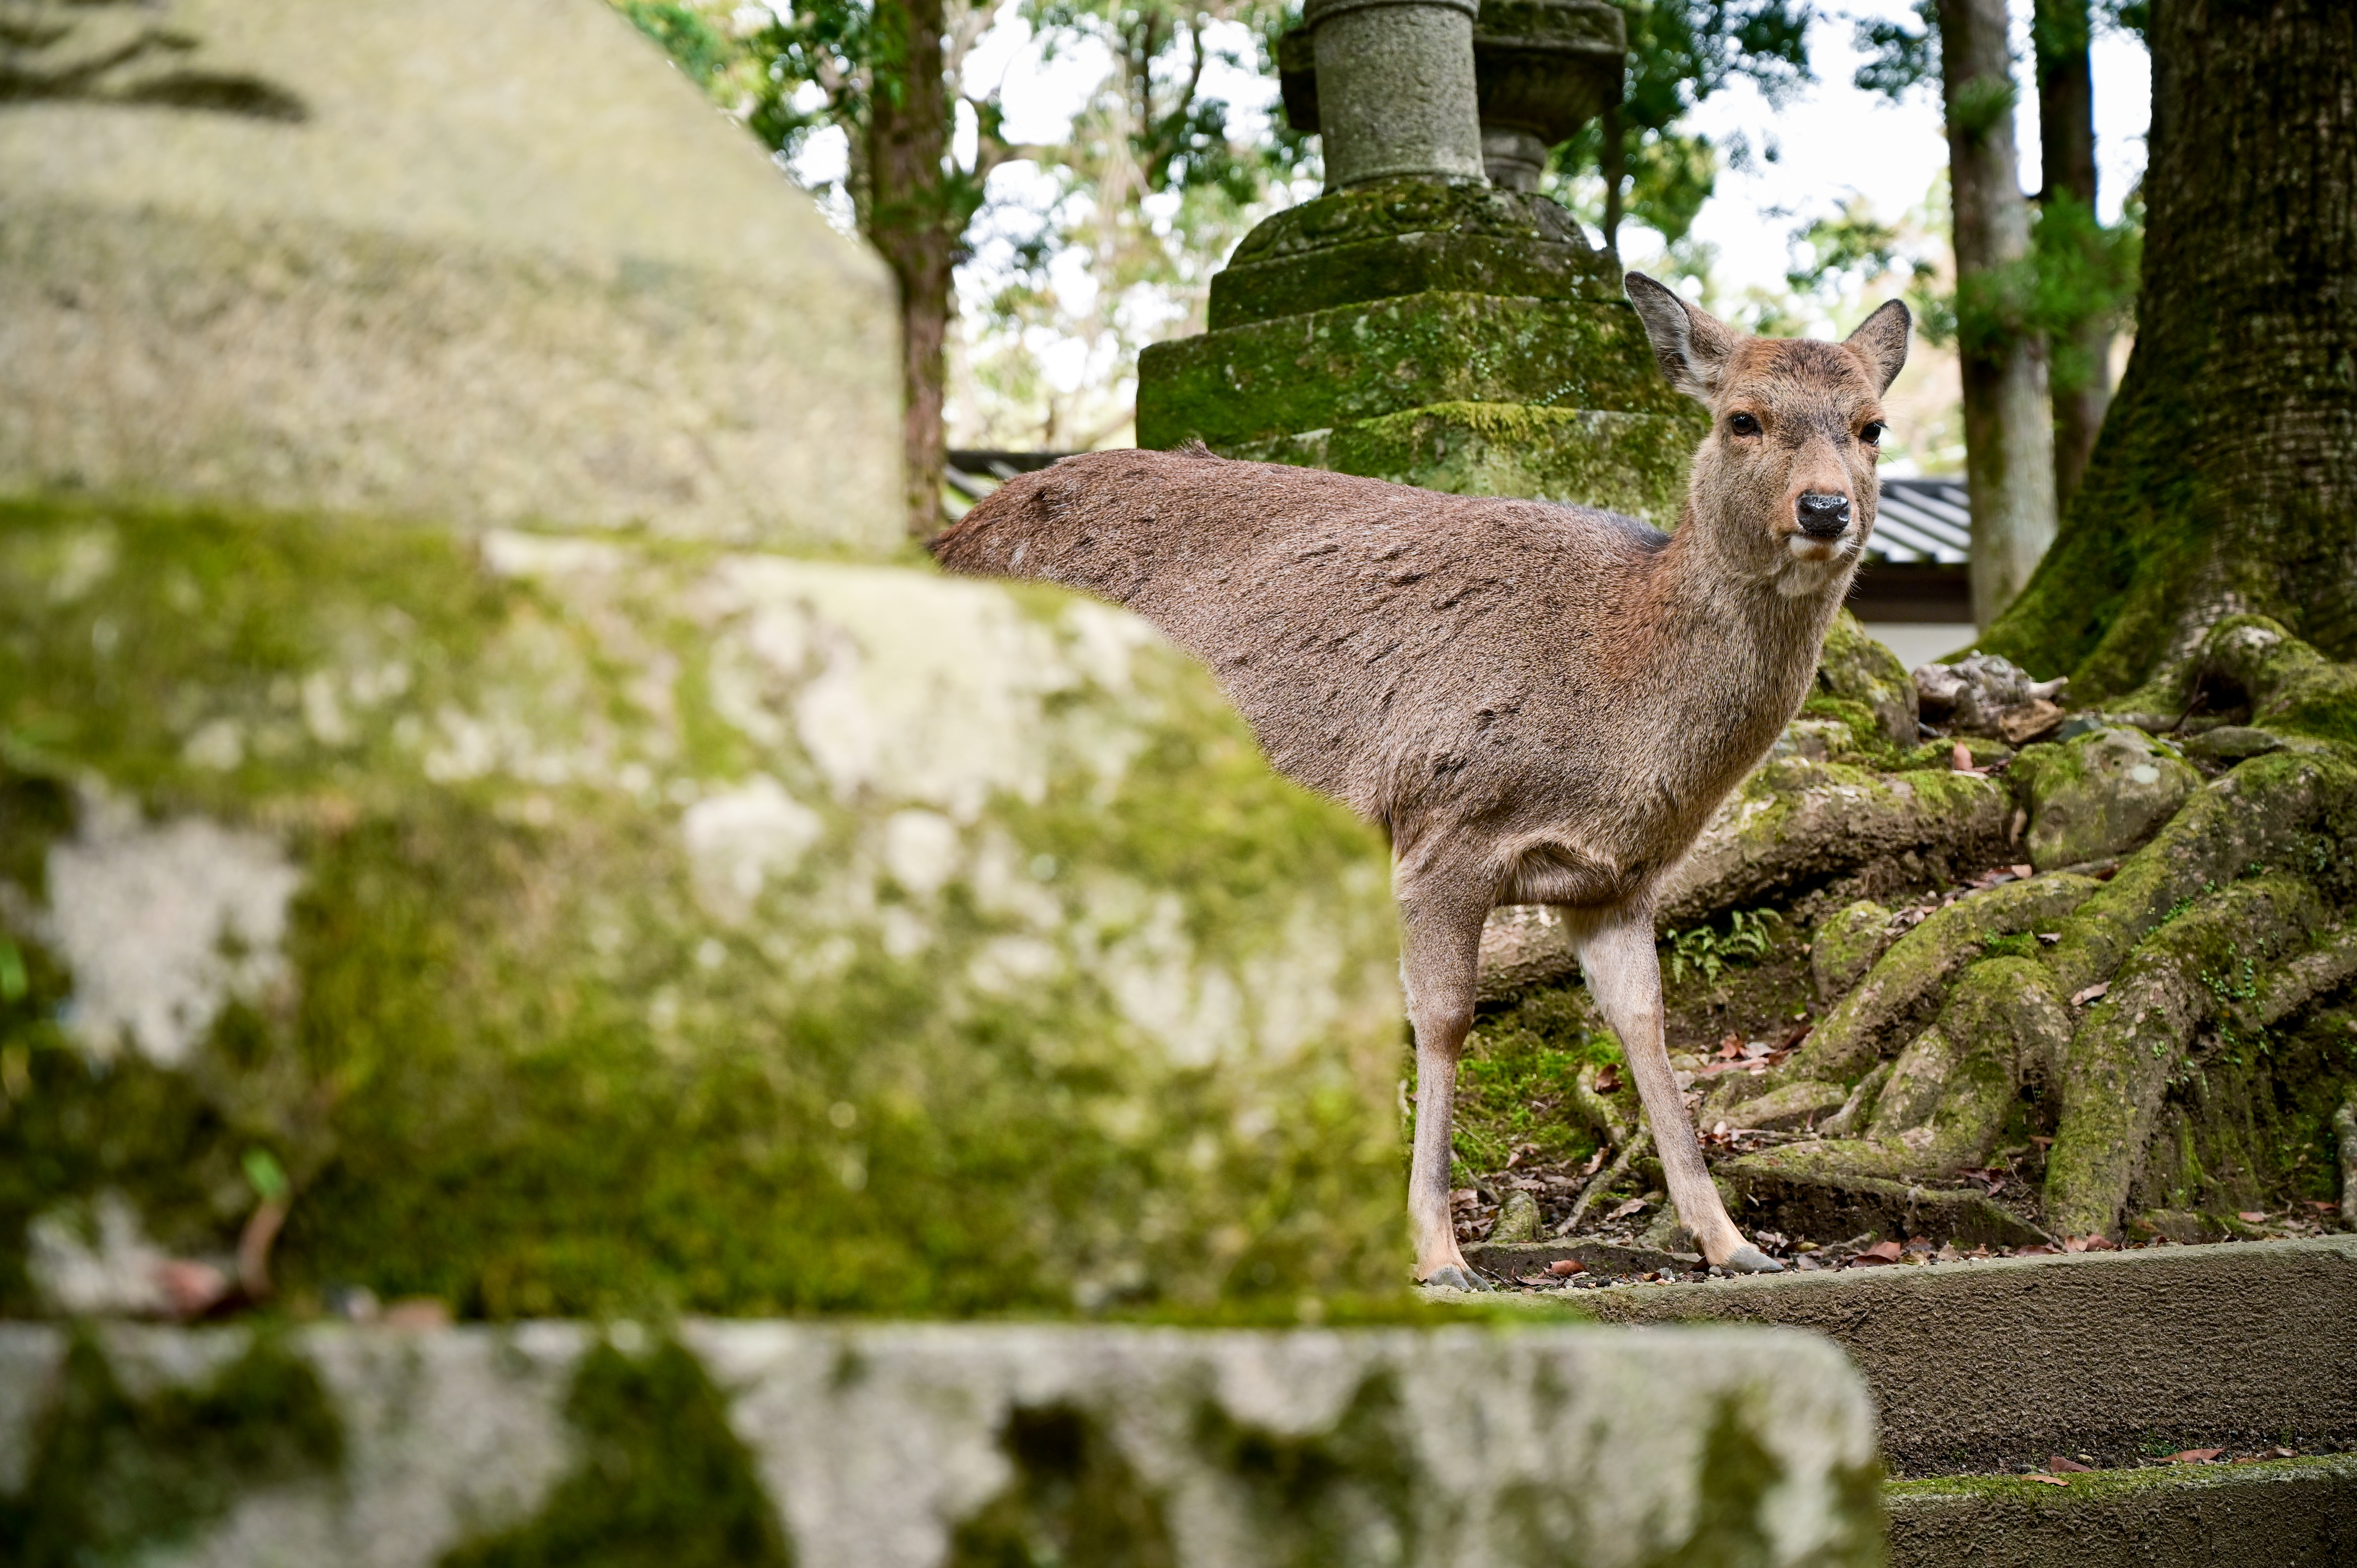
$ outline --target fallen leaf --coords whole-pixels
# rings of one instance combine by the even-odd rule
[[[2022,1477],[2027,1480],[2057,1487],[2067,1487],[2071,1484],[2062,1477],[2046,1474],[2033,1474]]]
[[[2246,1223],[2256,1224],[2266,1221],[2269,1216],[2264,1211],[2238,1211],[2237,1218]]]
[[[1956,773],[1977,777],[1986,777],[1986,770],[1975,767],[1970,748],[1962,741],[1956,741],[1952,747],[1952,769]]]
[[[2161,1462],[2189,1464],[2208,1462],[2216,1458],[2224,1450],[2213,1447],[2210,1448],[2182,1450],[2165,1456]]]
[[[1866,1249],[1856,1256],[1852,1262],[1856,1266],[1885,1266],[1897,1264],[1903,1250],[1897,1241],[1884,1240]]]
[[[172,1315],[181,1318],[199,1316],[227,1298],[232,1281],[224,1271],[210,1263],[194,1260],[168,1259],[156,1266],[156,1278],[167,1300]]]
[[[2330,1200],[2309,1200],[2312,1207],[2321,1213],[2332,1213],[2338,1206]]]
[[[2016,878],[2026,880],[2034,875],[2034,868],[2029,864],[2019,864],[2007,867]]]
[[[2110,987],[2108,982],[2101,982],[2091,985],[2074,993],[2070,1000],[2072,1006],[2085,1005],[2106,995]]]
[[[434,1297],[412,1297],[392,1303],[384,1308],[381,1321],[386,1326],[398,1328],[424,1329],[447,1326],[452,1322],[452,1314],[447,1304]]]
[[[2115,1244],[2098,1233],[2067,1238],[2063,1243],[2063,1251],[2070,1253],[2114,1251],[2118,1250]]]
[[[1612,1219],[1625,1219],[1642,1212],[1648,1207],[1642,1198],[1631,1198],[1625,1200],[1614,1208],[1607,1218]]]
[[[1620,1086],[1619,1064],[1607,1063],[1598,1073],[1595,1088],[1598,1094],[1609,1094],[1615,1092]]]
[[[1554,1261],[1547,1265],[1547,1273],[1555,1277],[1567,1277],[1586,1271],[1586,1265],[1577,1259],[1568,1258]]]
[[[1606,1155],[1605,1150],[1600,1144],[1581,1169],[1581,1177],[1592,1176],[1603,1165]]]
[[[2009,1255],[2018,1257],[2028,1256],[2052,1255],[2057,1254],[2060,1249],[2049,1244],[2040,1243],[2013,1249]]]
[[[2061,1455],[2050,1455],[2047,1464],[2050,1472],[2093,1473],[2093,1467]]]
[[[2061,932],[2040,932],[2036,934],[2036,940],[2043,944],[2051,945],[2057,944],[2061,940]]]
[[[1739,1035],[1730,1032],[1722,1038],[1716,1054],[1722,1058],[1736,1058],[1742,1054],[1745,1043]]]

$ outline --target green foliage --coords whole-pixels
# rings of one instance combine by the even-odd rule
[[[1699,103],[1736,80],[1751,80],[1775,103],[1810,80],[1804,36],[1814,11],[1808,0],[1616,0],[1625,13],[1629,47],[1623,101],[1615,112],[1627,181],[1625,213],[1675,244],[1684,239],[1714,187],[1721,150],[1706,136],[1679,127]],[[1609,166],[1603,124],[1593,121],[1553,153],[1549,191],[1592,222],[1601,222],[1601,204],[1580,188]],[[1725,150],[1738,160],[1751,156],[1748,143],[1737,138]]]
[[[637,1360],[602,1341],[582,1359],[565,1412],[579,1440],[578,1466],[556,1485],[533,1520],[501,1534],[463,1544],[443,1556],[439,1568],[791,1568],[794,1556],[747,1452],[729,1426],[726,1402],[691,1353],[668,1339]]]
[[[0,1559],[18,1568],[104,1568],[143,1561],[224,1515],[240,1494],[254,1487],[337,1473],[343,1460],[344,1432],[314,1371],[274,1338],[259,1335],[208,1384],[196,1388],[168,1386],[142,1397],[126,1391],[97,1341],[79,1336],[70,1343],[53,1402],[36,1422],[34,1459],[22,1493],[0,1497]]]
[[[1173,1568],[1178,1559],[1159,1497],[1139,1477],[1096,1419],[1067,1404],[1043,1408],[1018,1408],[1010,1416],[1000,1443],[1015,1476],[1010,1486],[979,1513],[961,1524],[952,1543],[949,1568],[1060,1568],[1066,1563],[1117,1568]]]
[[[1730,964],[1750,961],[1767,954],[1784,922],[1782,915],[1772,909],[1730,911],[1724,926],[1706,925],[1667,933],[1663,941],[1666,959],[1664,968],[1672,983],[1684,983],[1691,975],[1706,984],[1717,983]]]
[[[2118,225],[2105,227],[2084,203],[2059,192],[2042,204],[2034,220],[2031,251],[2018,262],[1973,274],[1962,280],[1954,302],[1956,339],[1967,355],[1994,356],[2007,343],[2028,337],[2044,337],[2053,355],[2053,381],[2060,390],[2087,384],[2100,371],[2075,340],[2080,328],[2091,323],[2124,324],[2133,306],[2141,262],[2141,212],[2131,206]]]
[[[1572,1111],[1574,1083],[1584,1068],[1621,1060],[1618,1041],[1593,1015],[1580,989],[1549,986],[1525,993],[1507,1010],[1482,1017],[1462,1060],[1453,1129],[1455,1155],[1469,1168],[1483,1172],[1502,1168],[1517,1148],[1534,1147],[1541,1163],[1563,1165],[1585,1158],[1596,1146],[1595,1133]]]
[[[1896,99],[1926,85],[1937,86],[1942,68],[1936,0],[1918,0],[1913,8],[1917,27],[1885,19],[1859,19],[1855,25],[1855,46],[1868,58],[1857,72],[1853,82],[1861,91],[1878,93]]]

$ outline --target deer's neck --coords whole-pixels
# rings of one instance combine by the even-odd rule
[[[1696,784],[1722,772],[1737,777],[1759,759],[1806,696],[1830,623],[1848,589],[1856,560],[1813,563],[1792,560],[1755,528],[1713,528],[1695,518],[1691,510],[1655,561],[1645,615],[1652,628],[1651,662],[1665,678],[1658,688],[1675,701],[1695,753],[1685,772]]]

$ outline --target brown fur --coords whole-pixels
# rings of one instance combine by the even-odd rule
[[[1698,450],[1681,526],[1668,536],[1613,512],[1518,499],[1447,495],[1311,469],[1222,460],[1204,451],[1091,453],[1012,480],[935,542],[936,555],[953,571],[1056,581],[1127,605],[1210,666],[1282,771],[1385,826],[1393,842],[1425,1115],[1445,1140],[1420,1155],[1415,1188],[1421,1274],[1463,1268],[1445,1225],[1447,1089],[1470,1015],[1480,923],[1499,902],[1558,903],[1594,936],[1586,961],[1609,1017],[1620,992],[1634,1013],[1614,1019],[1641,1084],[1668,1079],[1659,1042],[1658,973],[1646,1018],[1652,891],[1799,706],[1874,518],[1874,452],[1859,436],[1905,354],[1905,308],[1886,305],[1846,344],[1745,338],[1635,274],[1630,290],[1671,381],[1712,406],[1716,428]],[[1690,1163],[1661,1138],[1683,1215],[1717,1262],[1743,1246],[1709,1187],[1682,1110],[1675,1118]],[[1803,493],[1848,499],[1854,521],[1836,542],[1795,543]],[[1612,932],[1642,924],[1643,958]],[[1735,433],[1738,413],[1760,421],[1758,434]],[[1442,1213],[1431,1214],[1436,1160]],[[1607,950],[1620,972],[1597,973]],[[1657,1130],[1669,1117],[1646,1096]]]

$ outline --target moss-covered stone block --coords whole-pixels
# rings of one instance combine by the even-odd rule
[[[1498,403],[1445,403],[1335,426],[1229,445],[1225,456],[1318,467],[1457,494],[1520,497],[1618,510],[1665,530],[1675,525],[1684,501],[1691,451],[1706,426],[1703,415],[1597,412]]]
[[[1205,673],[1126,614],[1058,592],[623,538],[496,532],[477,539],[356,521],[38,503],[0,508],[0,1312],[153,1305],[130,1289],[167,1253],[221,1265],[258,1204],[257,1151],[292,1179],[292,1207],[271,1262],[281,1292],[300,1301],[337,1284],[442,1296],[463,1313],[1084,1310],[1389,1289],[1396,1273],[1396,946],[1378,835],[1272,773]]]
[[[841,232],[614,7],[576,0],[487,7],[464,0],[407,0],[356,18],[293,0],[173,0],[167,18],[156,9],[42,5],[10,48],[13,111],[0,124],[0,494],[52,488],[511,525],[625,528],[768,547],[821,547],[881,558],[902,542],[898,327],[891,275],[875,252]]]
[[[2026,841],[2031,864],[2042,871],[2124,854],[2147,840],[2167,822],[2201,782],[2201,776],[2168,745],[2141,730],[2121,726],[2100,729],[2060,744],[2031,746],[2018,757],[2012,770],[2030,812]]]
[[[1137,431],[1141,446],[1172,448],[1192,437],[1223,451],[1237,443],[1323,429],[1440,403],[1476,403],[1684,416],[1685,401],[1662,381],[1634,312],[1627,304],[1536,299],[1436,291],[1261,321],[1150,346],[1140,356]]]
[[[984,1568],[1049,1563],[1212,1568],[1476,1562],[1509,1568],[1865,1568],[1880,1561],[1874,1410],[1842,1354],[1818,1336],[1743,1327],[1630,1331],[1547,1325],[1265,1332],[1042,1325],[851,1325],[696,1321],[658,1333],[549,1323],[410,1334],[318,1326],[289,1335],[285,1350],[320,1390],[341,1440],[339,1466],[237,1471],[203,1513],[165,1530],[56,1537],[60,1552],[34,1562],[352,1563],[384,1568],[862,1563],[880,1568]],[[51,1442],[69,1335],[54,1327],[0,1324],[0,1556],[25,1563],[9,1530],[28,1477],[63,1475]],[[243,1352],[246,1332],[113,1326],[96,1337],[81,1359],[171,1400]],[[267,1448],[293,1433],[238,1408],[215,1440]],[[134,1464],[175,1464],[148,1433],[120,1431],[117,1452]]]
[[[1403,177],[1330,192],[1268,218],[1247,235],[1211,282],[1209,324],[1212,330],[1400,295],[1442,291],[1613,304],[1621,298],[1620,273],[1611,257],[1593,246],[1569,212],[1547,198],[1491,187]]]

